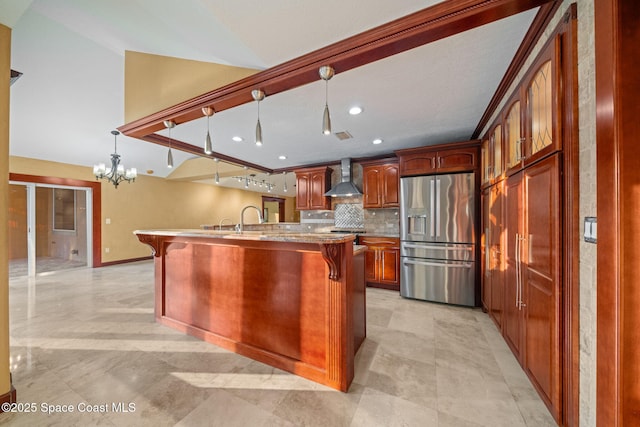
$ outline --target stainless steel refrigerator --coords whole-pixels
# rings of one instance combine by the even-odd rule
[[[475,185],[473,172],[455,174],[437,175],[401,178],[400,232],[401,242],[401,296],[411,298],[459,305],[476,306],[476,260]]]

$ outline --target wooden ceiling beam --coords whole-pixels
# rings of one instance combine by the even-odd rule
[[[319,80],[318,68],[324,65],[332,65],[338,74],[361,66],[494,21],[552,2],[552,0],[449,0],[364,32],[255,74],[124,125],[117,129],[125,135],[165,145],[154,133],[165,128],[163,121],[172,120],[178,124],[204,117],[201,108],[209,106],[218,112],[253,101],[251,94],[252,89],[261,89],[268,96],[285,91]],[[175,148],[183,150],[192,144],[184,143],[184,147],[174,141]],[[232,159],[232,163],[245,164],[242,160]],[[198,147],[194,154],[204,155]]]

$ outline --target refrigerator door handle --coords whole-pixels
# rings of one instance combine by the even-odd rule
[[[427,266],[437,267],[452,268],[472,268],[472,263],[455,263],[438,262],[420,261],[409,259],[403,259],[403,264],[407,264]]]
[[[436,201],[435,194],[435,179],[431,177],[430,182],[430,219],[431,217],[430,226],[430,237],[434,237],[435,231],[435,205]]]
[[[440,220],[440,212],[441,208],[440,203],[440,198],[441,182],[439,178],[436,178],[436,196],[435,200],[437,201],[436,214],[436,238],[440,237],[440,231],[441,227]]]

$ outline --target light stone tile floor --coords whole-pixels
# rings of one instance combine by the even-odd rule
[[[367,337],[357,355],[355,379],[348,393],[344,394],[198,340],[153,322],[153,263],[147,261],[95,269],[82,268],[30,278],[17,278],[10,281],[11,368],[19,402],[34,413],[0,413],[0,424],[15,426],[89,426],[368,426],[552,426],[556,425],[490,319],[480,310],[407,300],[390,291],[367,288]],[[57,412],[72,407],[73,413]]]

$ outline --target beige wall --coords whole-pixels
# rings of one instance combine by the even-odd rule
[[[579,103],[579,137],[580,193],[579,214],[581,219],[587,216],[597,216],[596,203],[597,170],[596,153],[595,58],[594,0],[578,0],[578,59]],[[596,294],[597,285],[596,270],[597,258],[596,253],[597,245],[581,241],[579,250],[580,266],[580,384],[579,390],[580,426],[596,426]]]
[[[111,184],[102,183],[102,262],[110,262],[150,256],[150,248],[140,243],[132,232],[137,229],[198,228],[204,224],[218,224],[221,219],[228,218],[234,223],[239,222],[239,215],[242,207],[250,204],[261,207],[262,203],[261,193],[226,188],[212,185],[170,181],[163,178],[141,175],[132,183],[121,183],[117,189]],[[11,156],[10,161],[10,172],[15,173],[77,179],[89,181],[94,181],[92,168]],[[246,213],[246,223],[256,223],[257,219],[254,214]],[[287,198],[287,211],[291,212],[295,203],[292,198]],[[108,217],[110,224],[105,224]]]
[[[256,73],[258,70],[183,59],[137,52],[127,51],[125,55],[125,119],[127,123],[151,114],[231,83]]]
[[[7,226],[8,214],[8,196],[9,142],[9,106],[10,88],[7,83],[10,75],[11,29],[0,24],[0,75],[5,76],[0,79],[4,83],[0,85],[0,177],[4,177],[0,181],[0,396],[7,393],[11,390],[9,367],[9,312],[8,285],[8,230]]]

